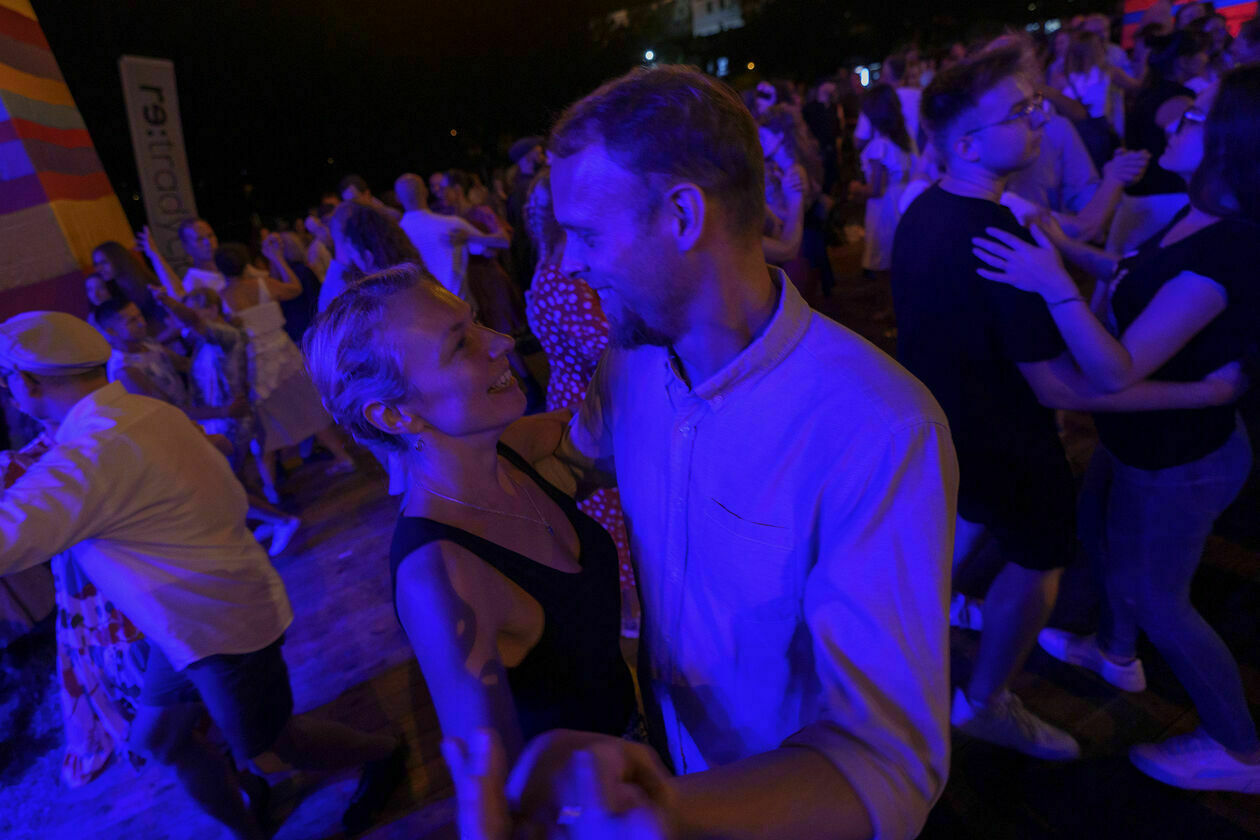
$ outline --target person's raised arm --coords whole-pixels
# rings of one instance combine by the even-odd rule
[[[444,736],[468,742],[479,728],[490,728],[500,735],[509,761],[514,761],[521,749],[522,738],[504,666],[499,655],[498,638],[503,622],[492,613],[495,594],[502,596],[508,582],[497,585],[488,566],[481,572],[477,567],[485,563],[457,545],[442,541],[427,544],[413,552],[398,565],[396,587],[396,607],[431,695]]]
[[[1150,157],[1150,153],[1144,150],[1130,151],[1121,149],[1104,165],[1102,180],[1094,195],[1072,220],[1073,229],[1072,236],[1086,243],[1095,241],[1105,232],[1118,205],[1125,187],[1140,180]]]
[[[277,301],[286,301],[300,296],[302,292],[302,283],[285,259],[283,241],[278,234],[269,234],[262,244],[262,252],[271,266],[271,271],[266,280],[270,296]]]
[[[175,273],[157,248],[147,224],[135,238],[153,267],[154,271],[168,294],[177,298],[181,297],[185,293],[183,288],[182,281]]]
[[[976,255],[992,269],[981,269],[978,273],[987,279],[1007,284],[1042,295],[1064,340],[1083,373],[1094,386],[1106,392],[1119,391],[1150,376],[1224,310],[1228,299],[1224,288],[1211,279],[1185,270],[1164,285],[1119,340],[1112,336],[1092,311],[1063,267],[1058,252],[1046,234],[1035,224],[1032,228],[1036,246],[997,228],[986,229],[989,237],[973,240]]]
[[[163,290],[153,288],[152,292],[158,303],[168,312],[184,327],[200,334],[205,332],[206,326],[195,310],[188,307],[179,300]]]

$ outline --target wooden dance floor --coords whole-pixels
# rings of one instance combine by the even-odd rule
[[[396,504],[385,496],[383,473],[361,452],[359,474],[328,480],[322,476],[323,461],[307,465],[288,485],[306,525],[277,563],[297,615],[283,650],[291,671],[297,709],[376,731],[402,730],[412,746],[409,786],[394,797],[382,822],[365,836],[375,840],[450,837],[449,784],[438,751],[439,733],[428,695],[391,607],[387,552]],[[924,834],[924,838],[1239,838],[1260,835],[1260,796],[1181,792],[1145,778],[1127,763],[1126,746],[1190,729],[1196,721],[1188,699],[1160,658],[1149,648],[1142,650],[1151,688],[1141,694],[1122,694],[1086,672],[1066,666],[1036,650],[1014,688],[1032,710],[1076,735],[1085,751],[1081,761],[1055,765],[957,737],[950,783]],[[197,810],[169,772],[150,767],[138,772],[116,763],[94,782],[72,791],[58,781],[63,745],[50,627],[0,652],[0,837],[10,840],[91,840],[95,838],[215,840],[227,834]],[[1260,563],[1253,538],[1213,538],[1196,584],[1195,599],[1241,661],[1253,712],[1260,701]],[[341,837],[339,816],[356,784],[354,774],[274,778],[273,814],[284,820],[275,837],[283,840]],[[888,349],[892,338],[886,289],[850,276],[823,308]],[[1068,576],[1057,623],[1087,629],[1094,610],[1088,571],[1078,565]],[[977,646],[976,634],[954,630],[954,682],[963,681]]]

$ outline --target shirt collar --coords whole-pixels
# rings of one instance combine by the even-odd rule
[[[112,382],[107,385],[85,396],[72,407],[58,428],[54,436],[57,443],[63,443],[73,439],[88,430],[87,425],[100,407],[111,405],[128,393],[120,382]]]
[[[716,373],[691,390],[694,396],[707,402],[716,409],[723,403],[725,393],[775,367],[796,345],[807,330],[812,311],[782,269],[767,265],[772,280],[779,293],[775,311],[761,332],[748,346]],[[670,347],[667,357],[671,374],[685,387],[685,380],[680,374],[676,357]]]

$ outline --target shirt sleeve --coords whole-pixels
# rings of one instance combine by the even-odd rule
[[[854,134],[855,139],[863,141],[871,139],[873,133],[871,124],[868,117],[864,113],[860,113],[858,119]]]
[[[1067,348],[1044,300],[1037,294],[1020,290],[1004,283],[983,281],[982,288],[1005,354],[1011,361],[1018,363],[1043,361],[1059,357]],[[1032,243],[1031,235],[1018,224],[1008,208],[1001,207],[1002,217],[993,224]],[[984,267],[978,258],[972,256],[973,270]]]
[[[1063,126],[1062,161],[1063,170],[1061,192],[1063,206],[1068,212],[1077,213],[1086,206],[1096,193],[1101,183],[1099,174],[1076,128],[1066,121]]]
[[[134,457],[111,457],[106,471],[100,450],[90,455],[74,444],[62,444],[51,449],[37,461],[10,487],[0,492],[0,576],[14,573],[39,564],[82,541],[99,535],[110,519],[111,510],[123,504],[129,494],[117,492],[122,477],[116,474],[142,459]],[[107,471],[113,493],[100,482]]]
[[[949,430],[943,422],[923,421],[889,433],[883,447],[872,447],[863,463],[848,462],[835,473],[821,504],[819,561],[806,580],[804,607],[825,702],[822,718],[787,739],[785,746],[805,747],[821,753],[844,775],[868,810],[878,840],[907,840],[918,835],[945,785],[949,767],[949,665],[948,610],[950,570],[957,487],[957,467]]]

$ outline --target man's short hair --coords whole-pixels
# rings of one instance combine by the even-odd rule
[[[108,323],[119,316],[127,306],[132,305],[132,301],[124,297],[111,297],[96,306],[92,311],[97,323],[106,328]]]
[[[981,98],[1003,80],[1020,74],[1024,52],[1016,46],[986,51],[937,73],[923,93],[921,103],[921,121],[939,152],[946,153],[949,134],[961,117],[976,106]]]
[[[251,261],[249,249],[243,243],[232,242],[221,245],[215,252],[213,258],[217,269],[225,276],[231,278],[241,276]]]
[[[678,65],[663,65],[650,68],[639,67],[605,84],[569,107],[553,127],[548,147],[554,156],[565,159],[595,144],[603,144],[612,161],[645,179],[653,210],[660,199],[659,178],[694,183],[707,194],[717,197],[725,208],[732,233],[750,237],[760,232],[765,218],[764,171],[756,124],[736,93],[727,86],[694,68]]]
[[[350,187],[354,187],[360,192],[368,192],[368,187],[364,179],[360,176],[356,174],[349,174],[342,178],[338,185],[338,195],[343,194],[346,189]]]

